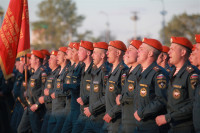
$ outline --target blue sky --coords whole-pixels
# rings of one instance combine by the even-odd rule
[[[81,32],[87,30],[91,30],[96,37],[106,29],[106,22],[109,21],[110,25],[109,30],[110,28],[111,34],[115,35],[117,40],[122,40],[127,44],[128,39],[134,36],[134,24],[132,20],[131,21],[132,12],[137,11],[139,19],[137,22],[137,34],[145,37],[149,37],[159,39],[159,31],[161,28],[162,17],[160,13],[162,9],[162,4],[161,0],[72,0],[76,2],[78,14],[82,14],[86,17],[81,28],[78,30]],[[166,22],[170,21],[173,15],[177,15],[185,12],[189,14],[200,14],[200,0],[164,0],[165,5],[165,9],[167,12],[166,18]],[[29,8],[30,22],[38,20],[36,13],[38,9],[38,4],[43,0],[28,0],[29,4]],[[6,10],[10,0],[0,0],[0,5]],[[106,13],[106,15],[100,12]]]

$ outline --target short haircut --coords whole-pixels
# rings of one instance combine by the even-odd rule
[[[40,63],[43,64],[43,59],[38,57],[34,55],[37,59],[38,58]]]
[[[154,54],[154,59],[157,60],[157,59],[160,54],[162,52],[154,48],[153,52]]]
[[[161,51],[160,51],[155,48],[151,46],[150,46],[147,44],[149,46],[149,50],[152,50],[153,52],[154,59],[157,60],[158,56],[160,55]]]
[[[191,53],[192,53],[192,50],[187,47],[183,46],[184,45],[179,45],[186,50],[186,57],[189,58]]]

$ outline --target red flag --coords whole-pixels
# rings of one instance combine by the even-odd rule
[[[16,57],[19,57],[29,52],[30,48],[30,41],[29,22],[29,17],[28,4],[27,0],[10,0],[10,2],[5,16],[3,22],[2,26],[0,30],[0,63],[5,79],[9,79],[12,75]]]

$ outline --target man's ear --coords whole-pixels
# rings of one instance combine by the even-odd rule
[[[153,57],[154,55],[153,50],[152,50],[148,52],[148,57]]]
[[[91,51],[87,50],[87,56],[91,56]]]
[[[117,52],[117,57],[119,57],[122,53],[122,51],[120,50],[115,51]]]
[[[35,60],[37,62],[39,62],[39,58],[36,57]]]
[[[107,56],[106,55],[105,53],[101,53],[101,57],[100,55],[101,59],[103,59]]]
[[[181,51],[181,56],[185,56],[187,52],[186,49],[182,48]]]

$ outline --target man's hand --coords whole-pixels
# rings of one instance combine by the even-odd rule
[[[31,111],[35,112],[38,108],[38,105],[36,104],[34,104],[30,107]]]
[[[49,96],[49,89],[46,88],[44,91],[44,95],[47,96]]]
[[[167,123],[165,116],[166,115],[159,115],[161,116],[157,116],[155,119],[156,122],[158,126],[161,126]]]
[[[84,104],[80,96],[77,100],[77,102],[81,105],[83,105]]]
[[[54,99],[55,99],[55,92],[51,94],[51,98]]]
[[[24,64],[24,70],[28,70],[28,64]]]
[[[120,99],[121,95],[119,94],[116,98],[116,104],[118,105],[122,104],[120,102]]]
[[[91,111],[90,113],[89,107],[85,107],[84,110],[84,114],[88,117],[92,116],[91,115]]]
[[[39,97],[39,101],[41,105],[42,104],[44,103],[44,96],[40,96],[42,97]]]
[[[109,116],[108,112],[103,118],[103,120],[107,122],[107,123],[111,123],[109,122],[113,119]]]
[[[137,121],[141,121],[141,119],[138,115],[137,110],[134,114],[134,116]]]

